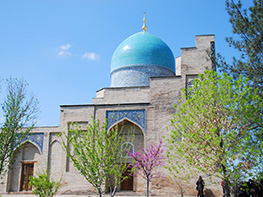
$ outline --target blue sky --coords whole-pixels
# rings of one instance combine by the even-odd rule
[[[63,104],[90,104],[97,91],[104,87],[110,87],[110,71],[111,57],[114,51],[123,40],[133,34],[142,31],[143,13],[147,12],[146,17],[147,31],[157,36],[167,43],[173,52],[175,57],[180,56],[180,48],[195,46],[195,35],[210,34],[216,34],[216,52],[219,52],[229,60],[235,54],[233,49],[229,48],[224,38],[231,35],[232,30],[228,15],[225,10],[225,0],[219,0],[90,0],[47,0],[43,1],[29,0],[0,0],[0,76],[2,80],[10,77],[23,78],[29,83],[28,91],[33,93],[39,100],[41,113],[39,115],[38,126],[54,126],[59,125],[59,106]],[[3,81],[0,90],[1,100],[4,96]],[[250,0],[245,3],[250,3]]]

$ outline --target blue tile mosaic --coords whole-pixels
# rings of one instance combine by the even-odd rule
[[[38,146],[38,147],[41,151],[42,154],[43,152],[43,145],[44,137],[44,133],[30,133],[27,137],[27,138],[22,139],[20,143],[21,144],[27,141],[33,142],[34,144]],[[16,143],[15,146],[16,148],[18,145],[18,143]]]
[[[145,110],[120,110],[118,111],[107,111],[106,114],[107,121],[108,127],[108,129],[113,125],[116,123],[121,121],[126,118],[137,124],[145,131],[146,127],[146,114]]]
[[[211,57],[214,57],[215,55],[215,43],[216,42],[212,41],[210,43]]]
[[[140,66],[133,66],[120,68],[111,73],[111,87],[123,87],[144,86],[149,86],[150,81],[150,77],[171,76],[175,76],[174,72],[169,69],[163,67],[155,66],[142,65]]]

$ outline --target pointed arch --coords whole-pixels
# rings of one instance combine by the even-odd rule
[[[126,117],[116,122],[109,127],[108,130],[109,131],[113,128],[120,125],[125,124],[126,121],[129,122],[134,125],[138,127],[141,131],[144,136],[145,136],[145,132],[144,130],[139,124],[132,120]]]
[[[38,167],[35,164],[39,162],[41,157],[41,151],[38,145],[30,140],[28,139],[24,141],[13,150],[15,151],[14,158],[14,162],[11,167],[8,176],[8,191],[13,192],[23,191],[27,191],[32,189],[30,185],[29,184],[29,177],[32,176]]]
[[[30,133],[24,138],[20,140],[23,140],[18,143],[19,142],[15,142],[15,148],[13,149],[17,149],[18,146],[19,148],[21,144],[24,144],[24,142],[29,141],[38,147],[41,153],[43,153],[43,147],[44,137],[44,133]]]
[[[61,162],[62,156],[61,158],[62,147],[60,142],[56,139],[52,140],[52,141],[49,146],[48,163],[48,173],[51,178],[57,181],[58,181],[59,177],[60,179],[61,173]]]
[[[108,129],[109,132],[113,129],[117,128],[119,132],[122,132],[122,135],[127,135],[134,134],[134,137],[132,141],[130,141],[124,142],[120,148],[120,151],[122,151],[122,148],[125,147],[125,149],[129,149],[130,152],[134,152],[138,151],[142,148],[144,147],[145,132],[144,131],[140,124],[139,124],[135,121],[132,120],[127,117],[122,117],[124,118],[120,119],[112,124]],[[120,185],[120,190],[133,190],[138,184],[137,179],[133,177],[130,171],[130,169],[127,169],[127,171],[123,172],[123,176],[128,176],[128,179],[122,181]],[[133,158],[129,157],[128,158],[126,165],[130,165],[131,162],[132,164],[132,159]],[[128,155],[124,155],[122,156],[126,156]]]
[[[38,145],[39,144],[37,144],[34,142],[28,139],[24,141],[18,145],[14,148],[14,152],[15,152],[25,145],[25,144],[29,143],[32,144],[36,149],[37,147],[37,151],[38,149],[40,156],[42,153],[42,151]]]
[[[119,122],[126,118],[128,119],[137,125],[139,125],[143,132],[144,131],[145,133],[146,129],[146,113],[145,109],[141,109],[137,110],[124,110],[110,111],[112,110],[106,111],[106,116],[108,127],[109,128],[117,122]]]
[[[61,142],[57,139],[53,139],[50,143],[50,145],[51,147],[53,143],[58,142],[61,146]]]

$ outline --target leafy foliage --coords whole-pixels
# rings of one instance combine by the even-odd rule
[[[123,172],[128,168],[126,164],[128,157],[122,157],[124,150],[121,149],[121,145],[128,141],[132,142],[133,138],[130,132],[128,135],[124,135],[123,131],[117,127],[113,128],[108,132],[107,129],[107,125],[105,122],[101,127],[99,120],[93,119],[92,124],[89,124],[86,130],[82,130],[81,128],[76,125],[77,129],[68,129],[68,133],[64,132],[61,136],[63,141],[63,147],[67,152],[67,156],[70,158],[74,165],[92,186],[96,188],[101,197],[106,188],[110,188],[110,195],[114,196],[117,188],[122,180],[124,180],[128,177],[122,177]],[[73,151],[69,150],[72,148]]]
[[[253,6],[247,9],[243,9],[241,1],[227,0],[226,3],[226,8],[228,13],[230,17],[230,22],[232,26],[235,37],[231,37],[227,38],[227,41],[231,47],[233,47],[242,53],[240,58],[234,57],[232,66],[228,64],[221,58],[218,65],[221,71],[226,72],[232,76],[237,79],[241,75],[250,79],[253,83],[254,88],[258,88],[262,96],[263,93],[263,32],[263,0],[253,0]]]
[[[133,171],[135,172],[144,178],[147,182],[147,197],[149,196],[149,181],[150,183],[153,178],[155,178],[159,177],[159,173],[154,171],[156,167],[162,166],[165,158],[162,154],[163,153],[163,149],[161,149],[162,142],[160,140],[160,144],[157,146],[152,145],[146,149],[142,148],[140,153],[139,151],[134,153],[134,154],[128,151],[129,155],[134,159],[134,161],[132,165]]]
[[[263,145],[262,137],[263,129],[261,125],[262,119],[262,115],[261,110],[263,106],[263,102],[258,94],[258,90],[251,88],[249,81],[241,76],[236,80],[232,80],[230,76],[224,73],[223,76],[219,76],[215,71],[206,71],[205,74],[199,75],[199,79],[194,80],[193,85],[194,93],[189,97],[186,93],[185,88],[181,106],[174,106],[177,110],[172,119],[171,123],[174,128],[168,141],[170,150],[167,155],[168,156],[170,165],[169,170],[176,176],[181,178],[182,172],[186,172],[186,176],[195,173],[203,172],[209,174],[213,174],[225,180],[230,181],[241,179],[245,176],[252,175],[256,175],[259,170],[262,169]]]
[[[58,188],[59,190],[61,179],[57,182],[51,179],[50,181],[47,172],[46,172],[42,174],[37,175],[39,176],[38,177],[30,176],[29,179],[30,180],[29,184],[32,185],[33,189],[33,193],[38,196],[41,197],[52,197],[56,195]]]
[[[7,94],[5,99],[2,104],[2,108],[4,120],[1,124],[0,137],[0,178],[1,180],[8,170],[12,161],[15,145],[19,144],[23,140],[36,124],[35,120],[36,120],[38,109],[38,103],[37,99],[33,96],[27,98],[27,91],[26,93],[27,83],[22,79],[11,78],[6,81],[7,87]]]

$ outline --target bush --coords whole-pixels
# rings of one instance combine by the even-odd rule
[[[30,182],[29,184],[32,185],[33,189],[33,193],[38,196],[41,197],[52,197],[56,194],[58,189],[60,186],[61,179],[57,182],[51,179],[51,181],[49,178],[47,172],[46,172],[42,174],[37,175],[39,176],[38,177],[34,177],[32,176],[29,178]]]

